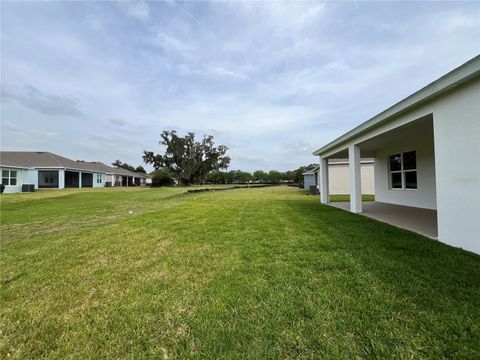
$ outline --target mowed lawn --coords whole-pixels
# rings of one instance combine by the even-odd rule
[[[302,190],[282,186],[269,188],[244,189],[183,195],[181,188],[71,191],[47,191],[30,194],[1,196],[1,358],[48,358],[71,359],[98,358],[173,358],[238,359],[295,358],[348,359],[392,358],[480,359],[480,257],[364,217],[320,204],[317,197],[307,196]]]

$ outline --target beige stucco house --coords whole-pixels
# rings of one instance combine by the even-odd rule
[[[329,179],[328,181],[330,186],[329,190],[331,194],[337,195],[338,194],[349,194],[349,166],[348,159],[331,159],[328,164],[329,169],[328,173]],[[374,184],[374,163],[373,159],[365,159],[361,160],[362,194],[374,194],[375,189]],[[304,189],[308,190],[312,186],[318,186],[319,165],[303,173],[304,179]]]

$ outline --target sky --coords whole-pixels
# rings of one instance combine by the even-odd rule
[[[213,135],[217,144],[227,144],[232,159],[230,168],[247,171],[276,169],[283,171],[316,162],[312,152],[480,53],[480,2],[385,2],[249,1],[185,2],[165,1],[1,2],[1,150],[49,151],[77,160],[112,162],[117,159],[135,166],[143,165],[142,150],[162,152],[159,135],[164,130]]]

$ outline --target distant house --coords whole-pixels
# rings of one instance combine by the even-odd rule
[[[143,178],[145,176],[124,169],[111,167],[100,162],[89,162],[72,160],[50,152],[0,151],[0,160],[1,182],[5,187],[4,193],[10,193],[21,192],[23,185],[33,186],[34,189],[49,188],[77,188],[115,186],[135,186],[138,179]],[[140,184],[143,182],[139,180]]]
[[[312,186],[318,186],[318,174],[319,166],[317,166],[313,168],[304,172],[303,174],[304,180],[304,188],[305,190],[309,190],[311,185]]]
[[[138,172],[136,172],[136,178],[135,183],[137,186],[141,186],[150,185],[152,182],[152,178],[150,175]]]
[[[331,159],[328,164],[329,169],[328,174],[329,178],[330,194],[349,194],[349,167],[348,159]],[[375,194],[374,179],[374,159],[363,159],[361,162],[362,194]],[[304,179],[304,189],[308,190],[312,186],[318,186],[318,182],[319,166],[317,166],[303,173]]]
[[[416,231],[451,245],[463,248],[480,254],[480,55],[450,72],[314,152],[320,161],[319,181],[321,202],[328,203],[333,184],[329,178],[330,160],[348,158],[350,203],[346,206],[351,212],[359,213]],[[363,188],[361,172],[361,160],[364,156],[374,158],[375,203],[362,203]]]

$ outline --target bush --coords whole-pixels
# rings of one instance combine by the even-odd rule
[[[159,170],[155,170],[152,174],[152,187],[169,186],[175,185],[174,184],[174,180],[171,176],[169,171],[166,169],[157,169]]]

